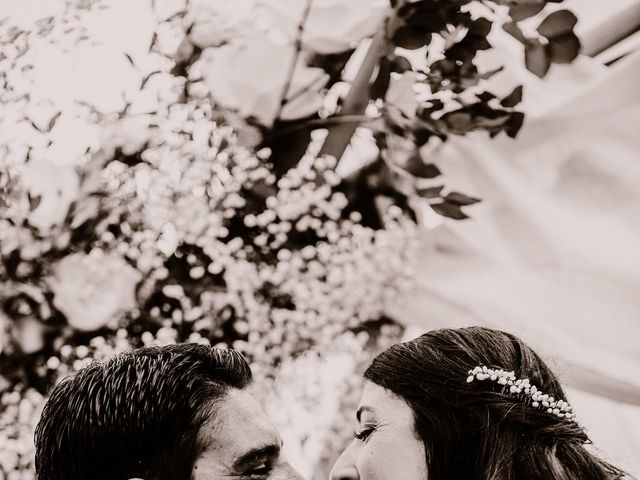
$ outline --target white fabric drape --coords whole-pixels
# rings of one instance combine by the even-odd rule
[[[607,69],[583,58],[576,65],[558,68],[543,82],[514,67],[498,83],[517,78],[526,83],[524,109],[530,114],[516,141],[503,137],[491,140],[482,134],[453,139],[429,154],[443,171],[447,187],[480,197],[483,203],[466,208],[472,218],[463,222],[445,221],[425,234],[425,246],[419,262],[419,290],[389,307],[389,313],[399,320],[423,329],[480,324],[500,328],[521,336],[553,364],[565,382],[571,386],[578,414],[607,456],[638,474],[640,465],[640,270],[640,51]]]

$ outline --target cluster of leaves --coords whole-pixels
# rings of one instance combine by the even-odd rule
[[[528,38],[522,32],[517,23],[540,13],[546,5],[557,1],[538,0],[528,2],[508,1],[457,1],[420,0],[413,2],[394,2],[394,13],[387,22],[387,43],[382,47],[376,75],[370,86],[370,99],[382,102],[382,121],[377,124],[376,138],[381,154],[374,164],[359,172],[357,176],[346,180],[354,209],[371,213],[376,195],[389,196],[408,213],[412,215],[411,198],[417,196],[427,199],[436,213],[457,220],[468,218],[461,208],[480,201],[458,192],[445,192],[443,185],[421,188],[421,179],[434,179],[441,173],[437,166],[424,160],[419,148],[435,138],[445,142],[449,136],[458,136],[477,131],[486,131],[492,137],[502,132],[514,139],[523,125],[524,113],[516,109],[523,96],[523,86],[517,86],[502,98],[482,89],[482,82],[501,71],[502,67],[481,73],[474,61],[479,52],[493,48],[488,38],[494,24],[501,23],[504,30],[523,43],[525,50],[525,67],[540,78],[544,76],[552,63],[569,63],[575,59],[581,45],[573,30],[577,18],[567,10],[554,11],[544,18],[537,29],[540,37]],[[389,90],[395,79],[408,73],[414,78],[413,87],[422,85],[430,94],[416,102],[415,109],[395,108],[393,98],[389,98]],[[399,155],[388,148],[391,136],[410,139],[415,149],[407,155]],[[406,50],[419,50],[425,52],[425,63],[415,66],[397,47]],[[473,16],[467,7],[473,3],[482,5],[491,17]],[[428,48],[437,36],[445,48],[436,52]],[[496,6],[508,5],[508,17],[498,17]],[[369,213],[367,217],[371,225],[380,226],[379,219]],[[414,182],[408,181],[406,173],[413,177]]]
[[[536,38],[527,37],[519,27],[517,22],[524,20],[539,12],[544,5],[534,4],[530,6],[511,7],[510,12],[513,20],[503,25],[503,29],[521,42],[525,47],[525,62],[527,69],[541,78],[545,76],[552,63],[561,64],[571,63],[577,56],[580,50],[580,41],[573,30],[577,22],[576,16],[568,10],[559,10],[552,13],[541,22],[536,30],[540,37]]]

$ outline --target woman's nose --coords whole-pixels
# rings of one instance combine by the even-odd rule
[[[338,459],[334,465],[330,473],[330,480],[359,480],[359,475],[354,461],[352,449],[351,448],[347,448]]]

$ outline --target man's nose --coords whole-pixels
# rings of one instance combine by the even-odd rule
[[[359,480],[359,475],[352,455],[351,448],[347,448],[338,459],[334,465],[330,473],[330,480]]]

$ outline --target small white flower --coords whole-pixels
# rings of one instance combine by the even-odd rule
[[[44,325],[38,319],[31,317],[27,317],[18,320],[14,323],[13,336],[23,352],[29,354],[37,352],[43,348],[44,344]]]
[[[53,303],[65,316],[70,326],[80,331],[92,331],[102,327],[136,305],[135,288],[140,279],[140,273],[127,264],[121,257],[115,254],[106,254],[99,250],[94,250],[89,255],[80,253],[69,255],[58,262],[54,267],[53,275],[49,281],[54,297]]]

